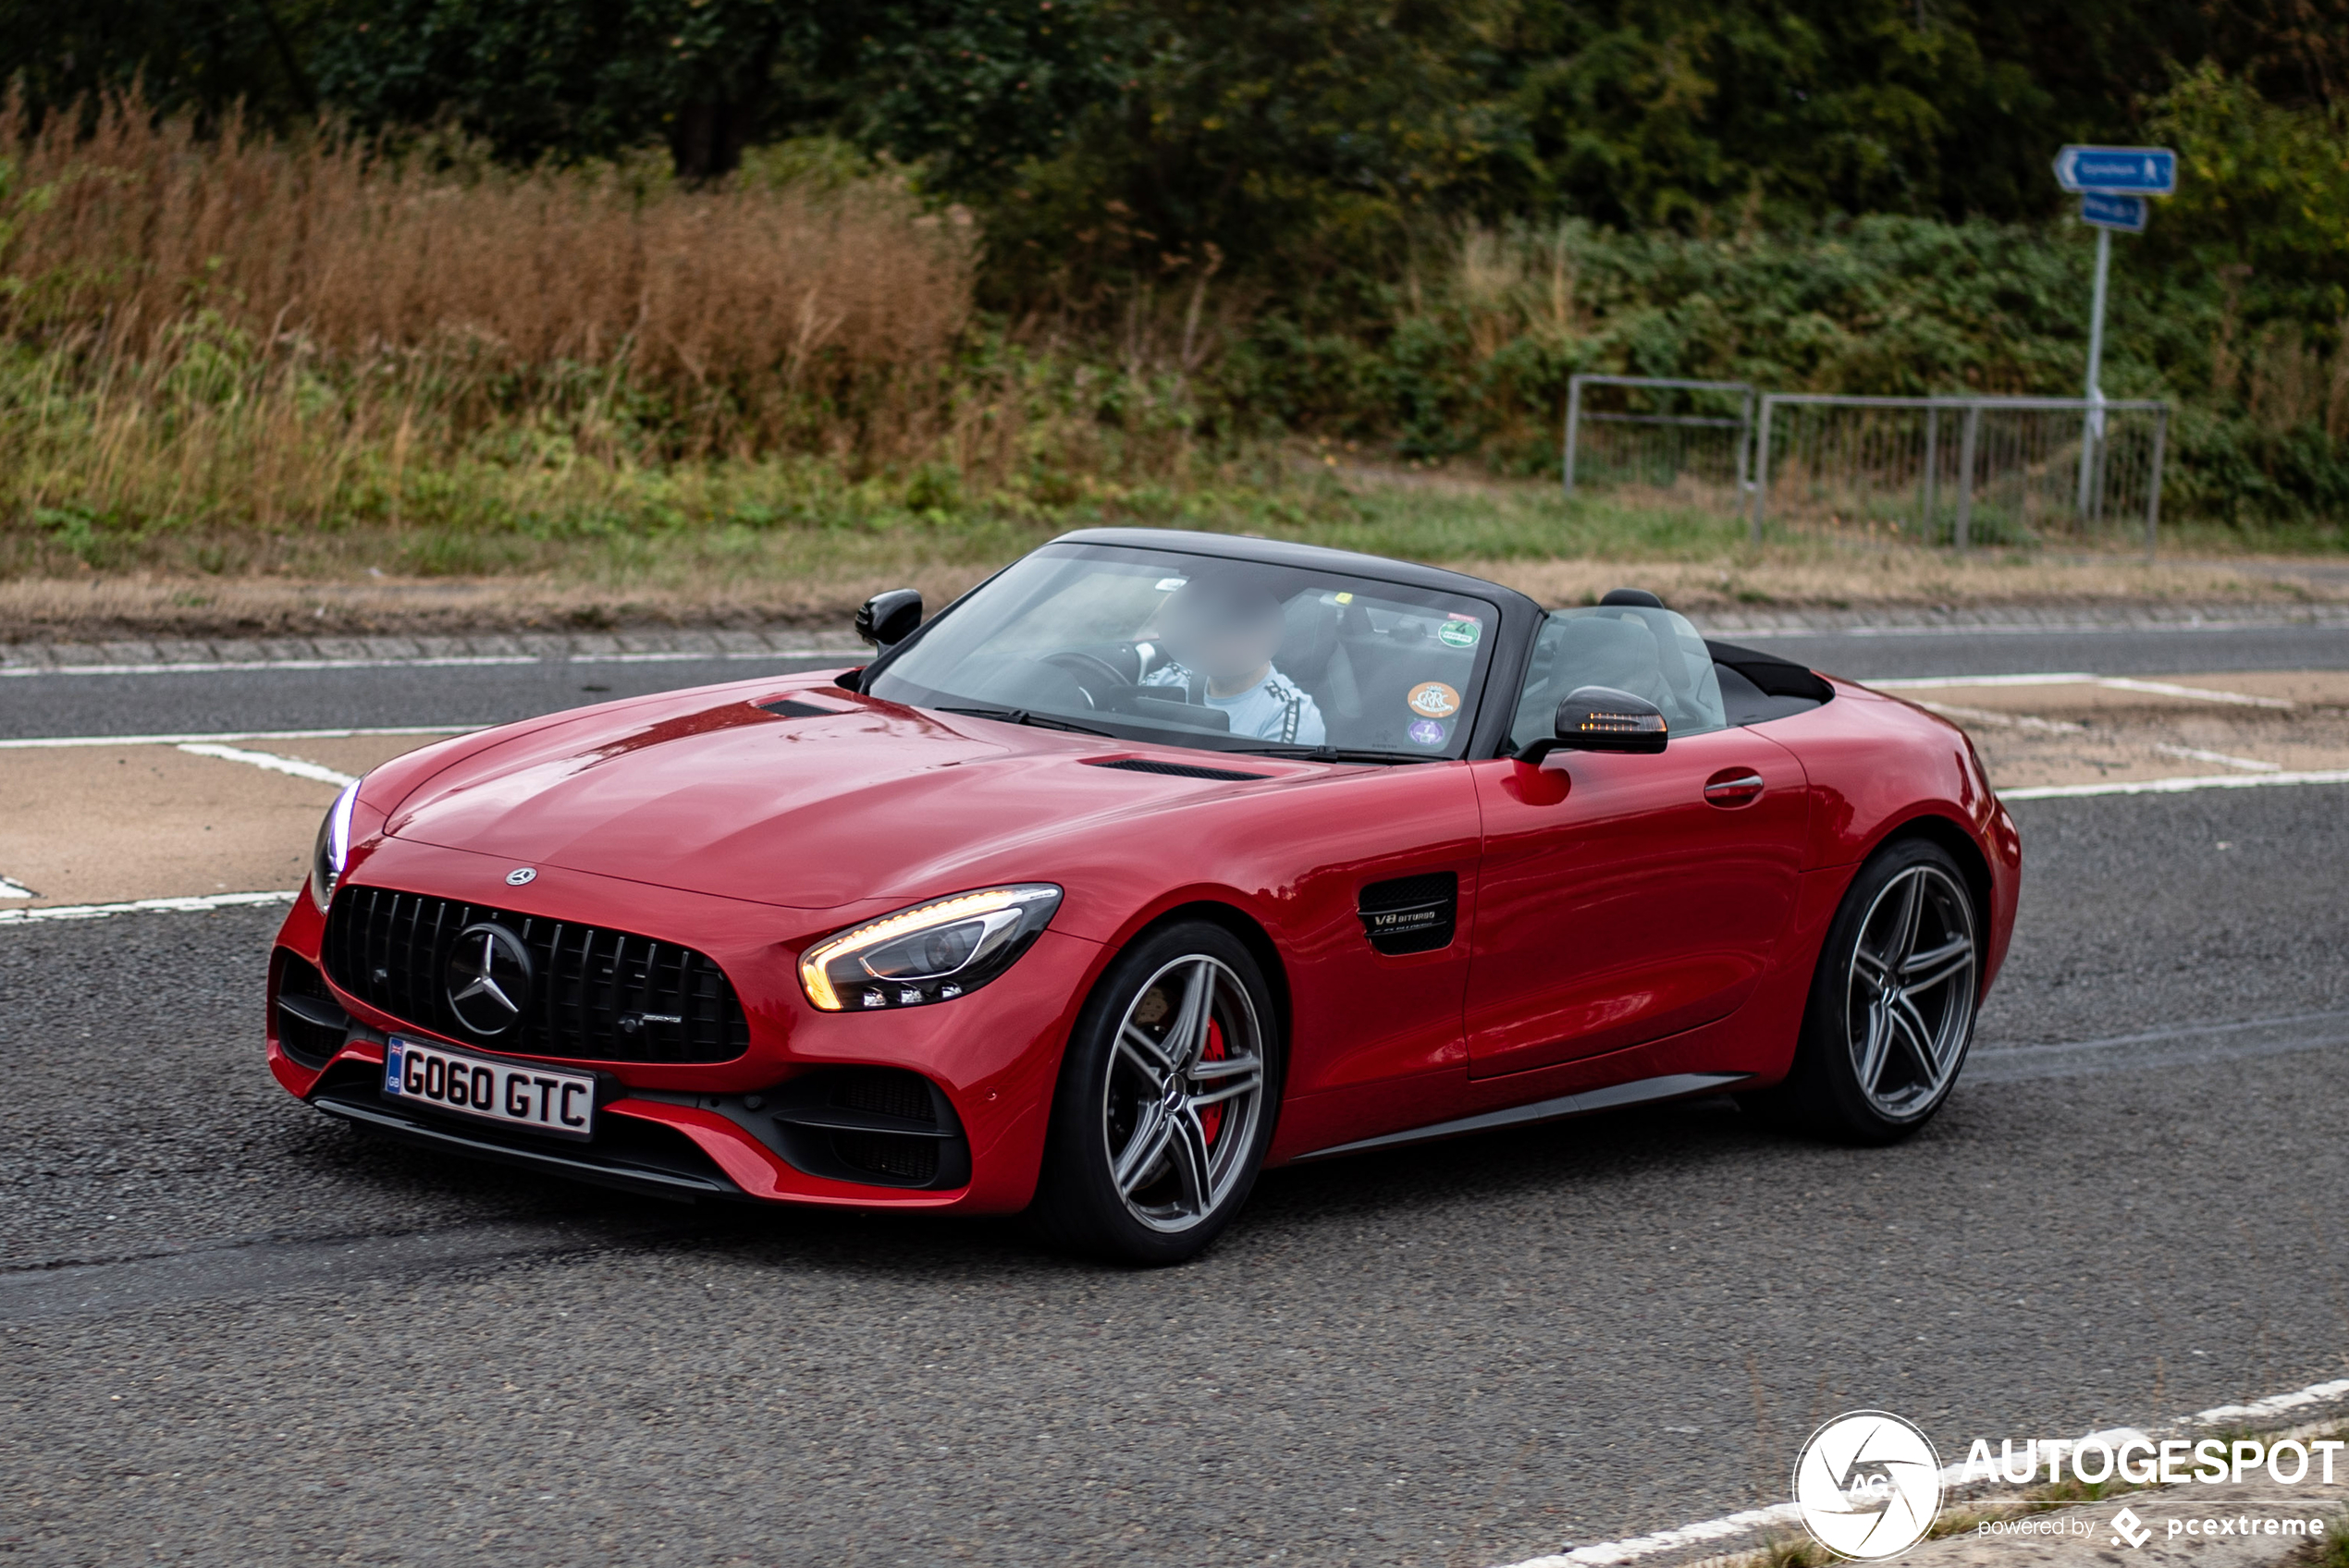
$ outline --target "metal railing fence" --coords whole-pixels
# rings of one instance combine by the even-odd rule
[[[1609,486],[1671,490],[1720,499],[1745,514],[1755,543],[1772,517],[1797,528],[1953,545],[2019,545],[2102,533],[2125,521],[2140,524],[2148,557],[2157,541],[2170,408],[2160,401],[2003,397],[1871,397],[1823,394],[1763,394],[1742,382],[1580,374],[1569,379],[1562,470],[1566,494]],[[1614,391],[1618,407],[1593,408],[1586,388]]]
[[[1757,543],[1770,516],[1814,527],[1900,534],[1964,550],[1977,544],[2017,545],[2101,530],[2108,519],[2138,521],[2149,556],[2156,547],[2169,411],[2166,402],[1998,397],[1883,398],[1819,394],[1764,395],[1754,434],[1749,533]]]
[[[1743,496],[1756,391],[1747,383],[1593,374],[1570,377],[1564,440],[1563,482],[1566,494],[1576,494],[1580,481],[1670,489],[1686,478]],[[1631,409],[1595,410],[1585,407],[1585,388],[1621,388],[1651,404],[1720,405],[1734,397],[1736,416]]]

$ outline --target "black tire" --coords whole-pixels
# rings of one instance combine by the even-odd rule
[[[1087,1255],[1143,1267],[1186,1262],[1210,1246],[1247,1200],[1270,1144],[1281,1080],[1281,1042],[1271,998],[1259,965],[1242,942],[1218,925],[1182,922],[1148,934],[1114,960],[1079,1013],[1060,1073],[1038,1194],[1027,1214],[1032,1226],[1049,1243]]]
[[[1842,1143],[1886,1145],[1913,1133],[1940,1109],[1962,1070],[1973,1033],[1983,960],[1983,921],[1962,872],[1946,850],[1923,839],[1902,839],[1881,848],[1856,874],[1829,928],[1814,978],[1792,1071],[1779,1085],[1739,1097],[1748,1109],[1775,1124]]]

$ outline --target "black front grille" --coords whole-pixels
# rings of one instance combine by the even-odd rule
[[[489,1048],[560,1059],[656,1063],[705,1063],[732,1060],[748,1049],[748,1024],[735,992],[719,965],[697,950],[633,934],[387,888],[348,886],[334,899],[321,953],[335,983],[368,1005],[412,1024]],[[449,1004],[446,974],[454,937],[468,925],[486,921],[502,925],[528,947],[534,977],[519,1024],[493,1036],[468,1028]]]
[[[1090,764],[1100,768],[1165,776],[1199,778],[1221,781],[1239,781],[1261,779],[1267,775],[1198,765],[1174,763],[1140,758],[1125,758]]]

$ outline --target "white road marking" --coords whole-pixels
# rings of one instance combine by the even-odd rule
[[[1790,1501],[1633,1537],[1568,1549],[1559,1553],[1526,1560],[1508,1568],[1604,1568],[1692,1545],[1752,1533],[1775,1525],[1798,1523],[1801,1515],[1798,1505]],[[2060,1439],[2066,1450],[2093,1441],[2116,1449],[2122,1441],[2146,1439],[2146,1434],[2131,1427],[2091,1432],[2077,1439]],[[1952,1491],[1968,1484],[1963,1462],[1943,1466],[1938,1476],[1944,1488]]]
[[[182,743],[176,748],[181,752],[201,756],[239,763],[339,788],[357,782],[356,777],[321,766],[268,753],[210,743]]]
[[[228,908],[292,901],[300,892],[296,890],[215,894],[200,896],[156,898],[117,903],[66,906],[24,910],[0,910],[0,926],[55,921],[92,919],[135,913],[200,913]]]
[[[2200,1425],[2214,1425],[2260,1419],[2318,1403],[2332,1402],[2349,1395],[2349,1379],[2336,1379],[2245,1403],[2223,1405],[2200,1412],[2186,1419]]]
[[[2212,762],[2248,772],[2273,773],[2284,771],[2281,765],[2165,742],[2156,742],[2153,749],[2168,754],[2194,760]]]
[[[35,891],[4,876],[0,876],[0,899],[31,899],[38,896]]]
[[[2126,678],[2100,678],[2097,683],[2105,689],[2132,692],[2227,704],[2289,710],[2295,705],[2290,700]]]
[[[723,662],[795,658],[838,658],[847,661],[870,656],[861,651],[834,648],[792,648],[776,650],[675,651],[547,655],[496,655],[358,658],[320,658],[254,661],[228,660],[42,666],[21,665],[0,666],[0,678],[51,676],[126,676],[190,673],[314,671],[353,669],[689,662],[694,661]]]
[[[2023,788],[1998,791],[2001,800],[2011,802],[2113,795],[2156,794],[2258,787],[2349,783],[2349,768],[2316,771],[2267,773]]]
[[[1632,1537],[1579,1547],[1510,1564],[1507,1568],[1605,1568],[1681,1548],[1758,1531],[1767,1526],[1800,1520],[1798,1505],[1788,1501]],[[2260,1420],[2349,1397],[2349,1378],[2316,1384],[2243,1403],[2219,1406],[2183,1418],[2182,1424],[2214,1426]],[[2099,1441],[2113,1449],[2125,1439],[2147,1438],[2147,1434],[2134,1427],[2119,1427],[2087,1434],[2077,1442]],[[1964,1483],[1964,1464],[1945,1465],[1940,1476],[1946,1488]]]
[[[1942,716],[2007,728],[2021,728],[2050,732],[2082,732],[2085,727],[2072,722],[2048,719],[2030,715],[2010,714],[1960,705],[1922,701],[1917,704]]]
[[[1846,637],[1867,638],[1999,635],[2072,635],[2093,634],[2151,635],[2237,631],[2293,631],[2331,629],[2337,622],[2309,619],[2297,620],[2244,619],[2215,619],[2143,624],[2099,622],[2041,624],[1923,625],[1734,629],[1716,635],[1731,640]]]
[[[1880,690],[1925,690],[1953,687],[2042,686],[2088,683],[2099,679],[2090,672],[2065,672],[1972,676],[1899,678],[1859,680],[1859,684]]]
[[[0,749],[33,749],[207,743],[219,743],[257,740],[288,741],[387,736],[462,734],[484,727],[477,723],[451,725],[326,729],[293,730],[17,738],[0,739]]]
[[[1922,691],[1934,689],[2093,685],[2105,689],[2242,705],[2291,710],[2295,704],[2289,700],[2144,680],[2071,672],[1974,676],[1920,677],[1859,680],[1857,684],[1884,691]]]

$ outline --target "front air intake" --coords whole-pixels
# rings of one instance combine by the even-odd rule
[[[793,1166],[813,1175],[865,1184],[938,1190],[962,1186],[970,1180],[969,1143],[944,1092],[921,1074],[892,1067],[821,1068],[794,1079],[770,1096],[778,1146]]]
[[[333,997],[321,973],[291,951],[280,948],[276,953],[275,1023],[279,1047],[292,1060],[314,1070],[323,1068],[338,1054],[345,1043],[351,1021]]]

